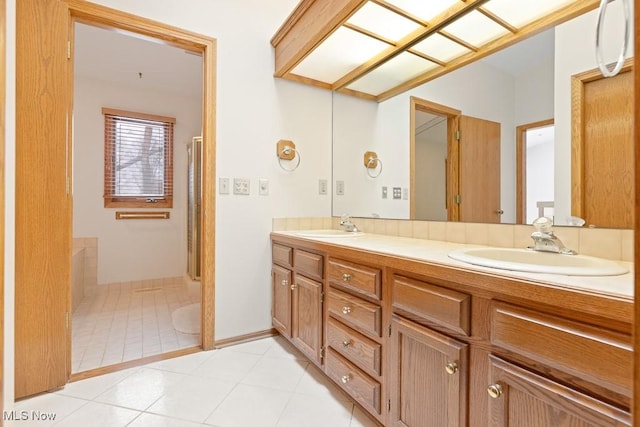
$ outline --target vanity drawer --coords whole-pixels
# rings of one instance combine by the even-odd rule
[[[626,335],[500,302],[493,302],[491,312],[491,344],[522,355],[537,362],[612,390],[625,396],[632,396],[633,364],[633,349],[631,337]]]
[[[323,276],[323,256],[313,253],[297,249],[294,252],[294,264],[296,271],[310,278],[322,280]]]
[[[468,336],[470,332],[470,309],[471,299],[470,295],[444,288],[424,282],[398,276],[394,276],[392,287],[392,303],[393,309],[415,320],[423,319],[432,322]]]
[[[379,269],[372,268],[340,260],[333,259],[329,259],[327,275],[329,280],[345,288],[368,297],[378,300],[381,300],[381,274]]]
[[[327,326],[327,339],[328,345],[372,376],[381,376],[381,345],[367,338],[330,317]]]
[[[330,314],[347,324],[363,331],[379,337],[381,336],[381,307],[369,302],[363,300],[357,297],[329,287],[328,304],[328,310]]]
[[[272,246],[272,258],[273,262],[282,266],[289,268],[293,268],[293,248],[289,247],[275,243]]]
[[[372,413],[381,414],[381,385],[363,372],[354,365],[342,357],[330,347],[327,351],[326,366],[326,374],[345,389],[350,395]]]

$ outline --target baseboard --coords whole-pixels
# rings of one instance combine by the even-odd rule
[[[278,331],[274,328],[270,329],[256,332],[238,336],[219,340],[216,340],[214,344],[214,348],[221,348],[265,338],[278,335]]]

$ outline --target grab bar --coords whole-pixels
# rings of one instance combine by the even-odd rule
[[[115,220],[128,219],[170,219],[170,212],[166,211],[164,212],[115,212]]]

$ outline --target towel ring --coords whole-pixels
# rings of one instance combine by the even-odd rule
[[[378,178],[382,172],[383,167],[383,163],[376,153],[367,151],[369,152],[365,152],[364,159],[364,163],[366,170],[368,176],[372,178]],[[378,172],[375,173],[376,168]]]
[[[278,156],[278,160],[280,168],[287,172],[292,172],[296,170],[300,164],[301,158],[299,151],[292,147],[285,147],[280,152]],[[282,160],[293,161],[293,159],[296,159],[295,165],[291,168],[285,167]],[[287,157],[292,157],[288,160]]]
[[[612,70],[604,61],[601,42],[602,32],[604,25],[608,0],[601,0],[599,10],[598,19],[596,27],[596,38],[595,42],[596,52],[596,57],[599,69],[604,77],[612,77],[618,74],[624,63],[627,50],[630,33],[630,13],[628,0],[622,0],[624,13],[625,23],[624,37],[619,56]]]

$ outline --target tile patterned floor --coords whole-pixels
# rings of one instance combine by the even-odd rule
[[[199,283],[187,281],[183,278],[166,278],[162,279],[122,283],[98,286],[98,290],[91,295],[84,298],[72,316],[72,372],[75,373],[175,350],[200,345],[200,335],[179,333],[174,329],[171,313],[177,308],[201,301]]]
[[[27,420],[10,422],[5,425],[14,426],[127,426],[135,427],[156,426],[186,427],[193,426],[242,427],[371,427],[376,426],[360,409],[313,365],[282,337],[274,337],[207,352],[201,352],[68,384],[64,389],[18,402],[13,410],[16,416],[25,414]],[[55,414],[55,420],[43,421],[34,419],[47,414]]]

